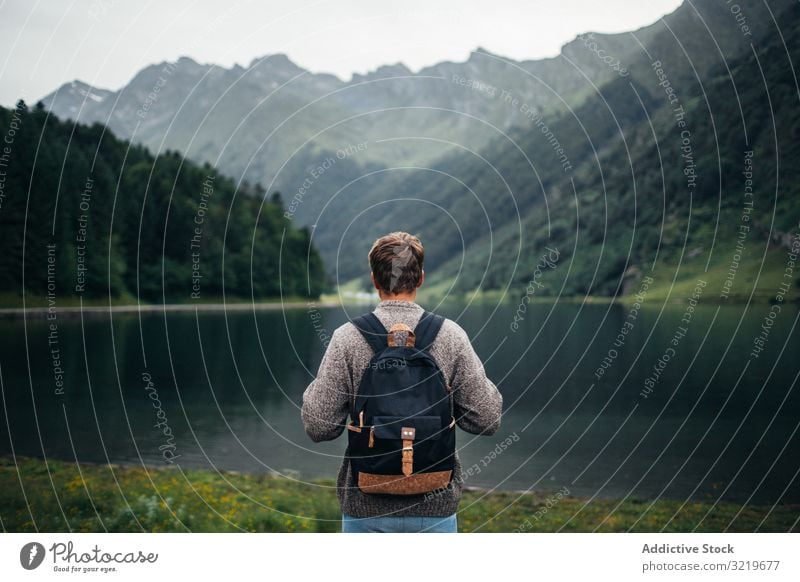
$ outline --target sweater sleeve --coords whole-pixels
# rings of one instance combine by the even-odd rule
[[[454,368],[451,383],[454,400],[454,409],[457,425],[467,432],[474,434],[492,435],[500,428],[503,397],[493,382],[486,376],[482,362],[476,353],[465,331],[457,326],[458,342],[453,360]]]
[[[311,382],[304,392],[302,402],[301,415],[306,433],[315,442],[335,439],[343,432],[349,411],[352,391],[352,380],[348,367],[345,350],[341,336],[341,328],[337,328],[333,333],[329,344],[320,364],[316,378]]]

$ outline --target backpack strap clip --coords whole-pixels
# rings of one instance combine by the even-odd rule
[[[401,427],[402,449],[402,471],[405,476],[411,475],[413,471],[413,443],[415,436],[415,427]]]

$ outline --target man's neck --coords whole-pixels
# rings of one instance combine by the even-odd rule
[[[416,298],[416,293],[412,294],[404,294],[390,295],[379,293],[379,297],[381,301],[396,301],[415,302]]]

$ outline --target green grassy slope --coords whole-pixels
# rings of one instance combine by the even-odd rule
[[[800,166],[793,161],[800,158],[800,97],[791,65],[800,59],[800,8],[795,6],[780,16],[786,47],[779,35],[728,63],[712,69],[703,84],[678,91],[678,103],[670,107],[654,70],[650,84],[620,79],[602,88],[602,98],[588,101],[572,118],[563,118],[551,127],[570,154],[581,160],[572,175],[545,182],[546,200],[530,211],[521,224],[507,224],[479,239],[429,278],[432,285],[458,277],[456,288],[464,293],[480,286],[524,288],[546,245],[560,249],[559,267],[543,277],[547,285],[539,294],[596,295],[614,296],[630,288],[642,274],[654,273],[664,295],[673,279],[685,283],[708,269],[708,277],[718,284],[732,266],[738,273],[730,295],[747,299],[755,283],[755,296],[771,296],[800,221]],[[536,131],[520,138],[545,167],[554,161],[542,148]],[[745,159],[752,150],[752,197],[746,196]],[[587,152],[587,141],[575,135],[585,129],[596,150]],[[685,126],[680,127],[674,110],[683,106]],[[693,187],[684,171],[694,172]],[[740,242],[741,227],[750,228]],[[741,251],[741,264],[736,268],[737,251]],[[763,277],[756,282],[757,271],[763,267]],[[524,183],[517,181],[518,190],[524,191]]]

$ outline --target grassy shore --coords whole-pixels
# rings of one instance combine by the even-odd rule
[[[151,468],[80,464],[33,459],[0,457],[0,522],[4,531],[148,532],[335,532],[340,530],[340,514],[333,481],[325,479],[306,484],[288,478],[202,470],[185,470],[179,467]],[[687,503],[669,500],[649,501],[631,498],[621,502],[607,499],[589,500],[558,491],[527,493],[469,491],[465,492],[459,511],[459,531],[504,532],[556,532],[694,531],[779,532],[796,531],[800,505],[742,507],[731,503]]]

